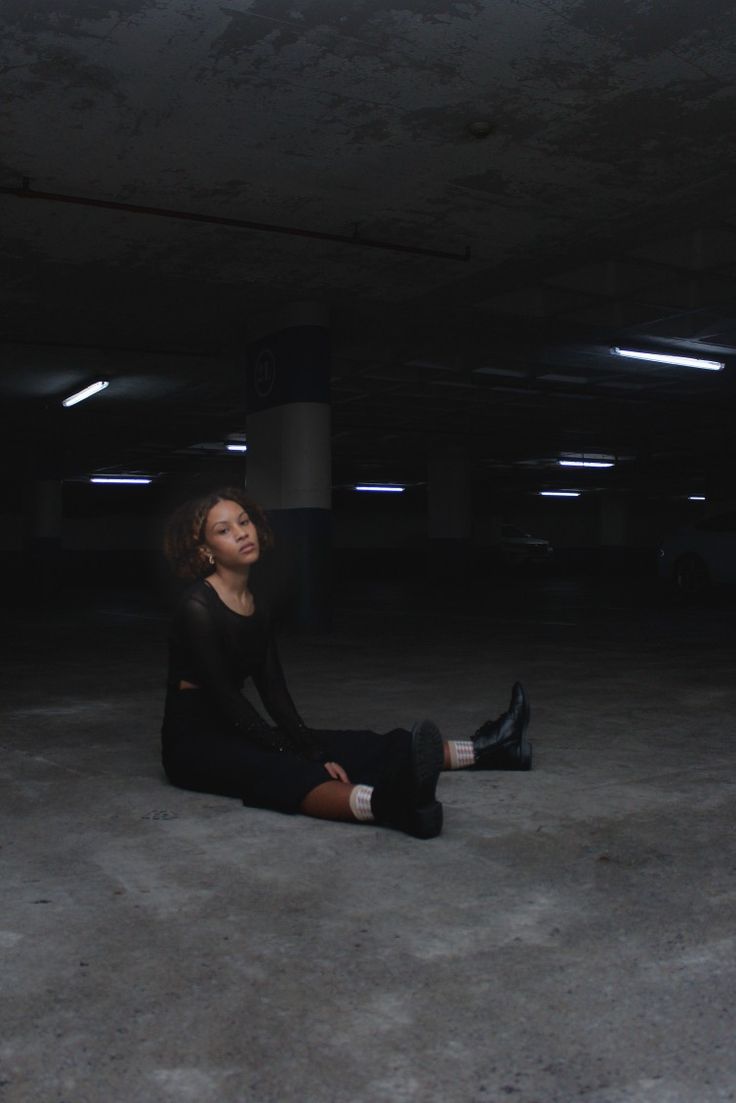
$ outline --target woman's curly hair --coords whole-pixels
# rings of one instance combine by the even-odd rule
[[[234,501],[246,511],[256,527],[261,553],[273,548],[273,533],[263,510],[239,488],[229,487],[217,490],[207,495],[185,502],[172,515],[167,524],[164,537],[164,553],[171,567],[179,577],[191,580],[205,576],[213,572],[214,568],[207,560],[203,551],[205,523],[209,512],[219,501]]]

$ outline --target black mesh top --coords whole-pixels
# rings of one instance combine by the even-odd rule
[[[170,693],[178,690],[180,681],[188,681],[206,691],[221,719],[259,745],[276,750],[296,750],[312,758],[321,757],[315,742],[298,713],[288,691],[268,615],[258,604],[252,616],[236,614],[223,602],[213,587],[200,579],[188,589],[177,608],[170,631],[168,687]],[[272,729],[240,691],[245,679],[250,675],[268,713],[276,725],[277,731]]]

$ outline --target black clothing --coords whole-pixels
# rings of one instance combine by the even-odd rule
[[[203,579],[191,586],[178,608],[171,628],[168,692],[177,691],[181,680],[191,682],[207,691],[220,718],[233,728],[241,730],[251,742],[267,750],[296,750],[315,758],[320,758],[320,751],[298,713],[288,692],[268,619],[257,608],[252,616],[245,616],[234,612],[221,600],[215,589]],[[239,690],[248,676],[252,677],[261,698],[279,731],[273,731]]]
[[[162,755],[165,772],[172,783],[190,789],[240,797],[247,804],[295,812],[309,791],[330,778],[322,763],[329,760],[340,763],[353,783],[375,784],[388,769],[393,770],[409,755],[410,734],[400,729],[382,736],[372,732],[309,731],[289,696],[268,614],[258,604],[252,616],[243,616],[227,608],[213,587],[201,579],[186,592],[175,614],[170,635],[170,651],[165,712],[162,730]],[[265,707],[276,726],[272,728],[240,692],[245,679],[251,676]],[[192,682],[198,689],[179,689],[180,681]]]

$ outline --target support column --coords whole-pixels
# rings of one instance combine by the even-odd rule
[[[62,576],[62,481],[57,479],[38,478],[27,485],[25,495],[24,555],[26,576],[32,583],[35,594],[41,597],[49,597],[56,593],[59,588]]]
[[[304,627],[327,628],[331,618],[330,584],[332,533],[331,495],[330,374],[329,335],[326,310],[313,304],[298,304],[265,327],[263,335],[248,345],[247,384],[247,493],[268,512],[278,546],[274,554],[275,580],[280,599],[285,599],[291,618]]]
[[[452,450],[430,458],[428,465],[428,502],[429,574],[431,580],[436,581],[448,574],[452,575],[454,583],[464,584],[470,564],[470,551],[472,531],[472,507],[469,462],[464,450]]]
[[[630,506],[625,492],[608,491],[600,494],[599,505],[599,542],[602,565],[615,568],[627,566],[631,557],[629,549],[630,523]]]

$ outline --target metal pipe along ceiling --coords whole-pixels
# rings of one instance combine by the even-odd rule
[[[353,235],[344,235],[261,222],[127,203],[95,198],[34,190],[30,186],[29,180],[25,177],[21,188],[0,187],[0,194],[9,195],[25,199],[41,200],[120,211],[129,213],[156,216],[262,232],[276,233],[373,248],[450,260],[467,261],[472,257],[469,246],[461,253],[435,250],[414,246],[360,237],[356,228]]]

